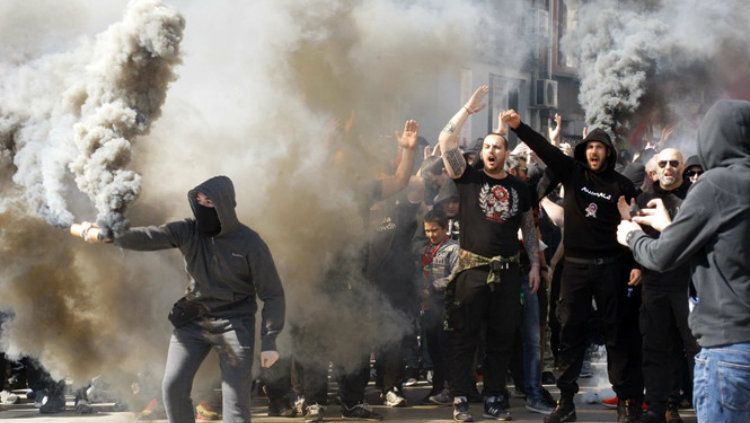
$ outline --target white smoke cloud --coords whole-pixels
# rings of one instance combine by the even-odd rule
[[[7,71],[0,87],[0,109],[4,122],[0,127],[2,156],[13,158],[13,181],[24,188],[24,195],[30,207],[52,225],[68,226],[75,220],[66,200],[70,188],[70,171],[74,175],[77,188],[91,199],[98,212],[97,221],[104,227],[119,231],[128,225],[122,214],[129,203],[135,199],[140,189],[140,176],[126,168],[130,160],[131,143],[134,137],[145,133],[154,119],[158,118],[168,85],[174,78],[173,67],[179,63],[179,48],[184,22],[180,15],[157,0],[139,0],[130,2],[122,21],[111,26],[92,41],[83,39],[80,45],[66,52],[35,56],[47,43],[42,42],[30,48],[31,52],[10,55],[18,60],[26,55],[33,58],[20,64],[5,61],[0,68]],[[11,173],[6,169],[10,164],[6,159],[4,173]]]

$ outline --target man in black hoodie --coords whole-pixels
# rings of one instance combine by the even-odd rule
[[[623,221],[618,228],[618,242],[630,247],[636,260],[646,268],[663,272],[689,263],[693,282],[700,298],[689,318],[690,327],[702,349],[696,357],[694,380],[694,404],[699,422],[750,422],[750,101],[724,100],[713,105],[701,123],[698,135],[698,158],[706,171],[690,189],[679,211],[671,222],[662,203],[657,200],[652,203],[653,209],[643,210],[644,216],[633,217],[634,222]],[[648,225],[662,232],[659,238],[649,237],[636,223]]]
[[[640,358],[640,342],[635,311],[637,299],[632,288],[640,282],[640,270],[633,268],[632,256],[617,243],[616,229],[621,217],[616,203],[621,195],[629,201],[635,197],[635,188],[628,179],[614,170],[617,159],[617,153],[608,135],[601,129],[591,130],[584,140],[575,147],[573,158],[569,157],[524,123],[517,112],[510,110],[502,113],[502,121],[514,131],[538,156],[546,165],[554,180],[561,181],[564,187],[564,233],[565,263],[557,312],[561,326],[559,361],[561,372],[557,384],[561,392],[561,399],[553,413],[544,422],[557,422],[576,421],[573,398],[578,389],[577,379],[581,369],[587,344],[587,324],[592,313],[592,295],[603,321],[608,358],[609,379],[620,400],[618,407],[618,421],[631,422],[640,418],[643,386]]]
[[[179,248],[184,257],[190,280],[186,295],[174,305],[170,318],[175,327],[169,345],[163,385],[163,399],[169,421],[175,423],[193,422],[195,418],[190,393],[196,372],[211,349],[216,348],[219,356],[222,379],[223,422],[250,423],[250,396],[252,384],[251,370],[254,352],[256,296],[263,301],[261,329],[261,367],[271,367],[278,358],[275,339],[284,326],[285,306],[284,292],[269,249],[256,232],[239,222],[235,209],[235,192],[231,180],[225,176],[216,176],[189,190],[188,199],[195,217],[156,226],[132,228],[106,241],[127,249],[148,251],[171,248]],[[84,240],[93,241],[84,233]]]

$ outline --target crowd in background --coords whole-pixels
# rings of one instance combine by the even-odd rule
[[[269,400],[268,415],[303,418],[308,422],[323,421],[329,401],[329,372],[336,379],[343,418],[373,420],[383,418],[365,402],[365,387],[373,380],[386,407],[409,407],[403,389],[425,379],[432,388],[420,403],[452,406],[455,421],[472,421],[469,402],[482,402],[484,418],[511,420],[510,396],[506,374],[510,372],[515,392],[524,396],[527,410],[545,415],[545,422],[574,421],[578,378],[587,375],[591,351],[604,344],[607,352],[607,371],[617,397],[604,400],[617,409],[617,422],[680,422],[679,408],[691,406],[695,357],[700,348],[687,323],[691,307],[700,301],[687,263],[659,272],[640,265],[628,249],[617,242],[616,226],[659,201],[671,218],[677,216],[690,188],[705,172],[697,156],[686,157],[664,131],[661,138],[634,152],[621,151],[606,132],[595,128],[579,136],[563,136],[563,117],[556,115],[546,138],[523,123],[515,111],[502,112],[492,133],[471,142],[458,143],[463,123],[481,108],[486,89],[479,88],[442,131],[437,145],[419,137],[419,124],[409,120],[397,140],[398,154],[390,174],[362,184],[368,247],[361,260],[365,278],[381,295],[389,313],[397,312],[404,322],[398,334],[384,334],[377,350],[360,350],[356,366],[344,365],[334,356],[314,362],[297,354],[318,339],[308,321],[287,322],[292,346],[273,367],[262,369],[260,383]],[[24,359],[20,365],[2,361],[4,401],[14,401],[6,392],[17,387],[31,388],[45,414],[64,410],[64,382],[52,380],[34,360]],[[356,301],[356,293],[335,282],[346,281],[350,267],[332,265],[325,275],[340,301]],[[206,398],[197,407],[197,418],[220,419],[216,404]],[[78,412],[89,412],[85,388],[75,394]],[[559,402],[542,386],[555,381],[560,392]],[[376,311],[369,311],[362,318],[385,318]],[[659,238],[659,231],[644,227],[649,237]],[[516,146],[508,145],[511,132],[520,139]],[[551,355],[554,362],[546,369],[544,357]]]

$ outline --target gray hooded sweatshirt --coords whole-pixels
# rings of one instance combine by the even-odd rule
[[[698,135],[698,156],[706,171],[690,189],[672,223],[655,240],[640,230],[630,237],[629,244],[636,260],[648,269],[662,272],[675,268],[689,262],[693,282],[698,293],[699,301],[689,318],[689,324],[700,345],[704,347],[750,342],[750,101],[723,100],[712,106],[701,123]]]
[[[208,196],[214,203],[222,229],[216,236],[210,237],[198,231],[196,227],[196,220],[191,218],[156,226],[132,228],[116,238],[113,243],[123,248],[144,251],[172,248],[179,248],[185,258],[186,270],[191,279],[186,297],[206,305],[212,316],[219,317],[254,316],[257,309],[256,294],[263,302],[261,337],[261,351],[276,350],[275,339],[284,326],[285,306],[284,292],[271,254],[267,246],[257,233],[239,222],[235,210],[235,192],[231,180],[225,176],[216,176],[202,183],[188,193],[188,200],[194,212],[197,206],[196,193],[201,192]]]

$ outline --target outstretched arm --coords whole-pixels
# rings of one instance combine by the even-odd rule
[[[514,110],[510,109],[502,113],[502,119],[519,137],[524,142],[528,145],[547,166],[551,171],[557,180],[565,181],[572,171],[575,165],[575,160],[567,156],[555,146],[550,143],[541,135],[528,126],[522,123],[520,115]]]
[[[562,118],[560,114],[556,113],[554,117],[555,127],[554,129],[550,128],[548,130],[548,137],[550,141],[553,145],[558,147],[560,146],[562,125]]]
[[[398,143],[401,156],[399,162],[397,169],[394,175],[384,177],[381,181],[382,185],[382,197],[387,198],[394,194],[403,190],[408,184],[413,169],[415,152],[418,138],[419,126],[417,122],[413,120],[405,121],[404,130],[398,137]]]
[[[459,149],[459,135],[464,124],[469,115],[477,112],[483,108],[482,99],[489,91],[488,85],[482,85],[472,95],[468,101],[451,119],[442,131],[439,136],[438,142],[445,166],[447,172],[450,177],[455,179],[461,177],[466,168],[467,164]]]

